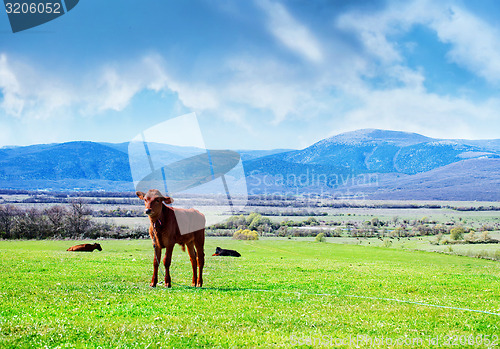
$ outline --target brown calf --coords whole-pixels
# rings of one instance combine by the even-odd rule
[[[146,194],[139,191],[135,193],[145,204],[145,213],[149,216],[150,222],[149,233],[153,243],[155,255],[153,263],[154,269],[152,280],[150,286],[155,287],[158,281],[158,268],[161,257],[161,249],[166,248],[164,260],[165,270],[165,287],[171,287],[171,278],[169,270],[171,262],[173,248],[176,243],[181,245],[183,250],[187,247],[193,271],[192,286],[201,287],[203,283],[202,272],[203,274],[204,260],[205,220],[204,215],[198,211],[193,209],[188,210],[166,206],[174,201],[169,197],[165,197],[157,190],[149,190]]]
[[[102,251],[102,248],[100,244],[96,243],[94,244],[82,244],[74,246],[71,247],[67,249],[67,251],[92,252],[96,249],[100,251]]]

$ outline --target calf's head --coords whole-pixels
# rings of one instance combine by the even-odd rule
[[[93,243],[94,248],[100,251],[102,251],[102,248],[100,244],[99,243],[95,243],[94,245]]]
[[[146,194],[137,190],[136,194],[140,199],[144,201],[145,207],[145,212],[148,216],[153,217],[158,216],[161,212],[163,203],[168,204],[173,202],[173,198],[163,196],[160,191],[155,189],[150,189]]]

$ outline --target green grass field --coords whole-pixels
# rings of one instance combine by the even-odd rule
[[[0,348],[56,347],[165,348],[220,347],[224,348],[271,347],[356,347],[356,337],[360,347],[433,347],[450,345],[456,347],[500,347],[500,263],[487,260],[391,248],[273,239],[249,241],[209,238],[206,243],[207,257],[203,289],[186,287],[191,282],[189,257],[176,246],[172,264],[173,289],[148,287],[152,271],[152,243],[146,240],[102,241],[103,252],[71,253],[65,251],[74,241],[0,241]],[[216,246],[238,249],[242,258],[211,257]],[[383,341],[383,346],[370,345],[362,340]]]

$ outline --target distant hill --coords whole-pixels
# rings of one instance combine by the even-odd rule
[[[459,161],[433,170],[412,175],[399,175],[391,174],[378,176],[378,181],[369,185],[364,184],[345,186],[344,191],[348,190],[352,193],[363,193],[367,199],[416,200],[436,200],[471,201],[477,200],[486,201],[498,201],[500,197],[500,159],[478,158]]]
[[[320,141],[304,149],[246,150],[239,150],[247,178],[249,194],[269,194],[286,193],[291,195],[312,194],[336,197],[363,197],[377,199],[493,200],[500,200],[500,140],[451,140],[429,138],[420,134],[373,129],[364,129],[334,136]],[[128,143],[69,142],[60,144],[47,144],[22,147],[0,147],[0,188],[9,189],[44,190],[87,190],[132,191],[133,187],[128,154]],[[155,144],[150,144],[151,149],[166,163],[177,161],[201,152],[197,148]]]
[[[253,168],[259,167],[259,162],[276,162],[279,166],[283,166],[282,162],[298,164],[309,164],[326,166],[340,172],[360,173],[373,172],[389,173],[394,172],[410,174],[414,174],[427,171],[468,158],[489,157],[493,158],[500,157],[500,152],[493,147],[488,146],[488,141],[477,141],[473,142],[433,139],[413,133],[368,129],[341,134],[318,142],[302,150],[288,152],[257,160],[249,166]]]
[[[104,179],[112,181],[130,181],[131,179],[127,153],[93,142],[70,142],[68,143],[11,148],[4,149],[0,155],[0,180],[4,181],[17,180],[50,180],[73,179],[87,179],[91,180]]]
[[[500,199],[498,192],[494,190],[500,171],[499,161],[486,161],[472,162],[463,160],[486,159],[491,160],[500,159],[499,140],[453,140],[435,139],[412,133],[371,129],[364,129],[334,136],[318,142],[304,149],[272,155],[248,161],[245,165],[252,193],[276,193],[280,191],[292,194],[296,192],[339,197],[364,197],[381,198],[398,198],[411,199],[417,196],[429,198],[435,196],[436,190],[440,191],[439,199],[452,199],[496,200]],[[407,177],[404,188],[398,190],[388,185],[381,186],[380,179],[397,180]],[[453,178],[453,187],[443,192],[437,183],[446,182],[448,178]],[[488,164],[488,172],[480,178],[475,177],[482,163]],[[429,186],[416,186],[419,182],[428,183]],[[455,173],[460,167],[459,176]],[[354,181],[360,185],[353,186]]]

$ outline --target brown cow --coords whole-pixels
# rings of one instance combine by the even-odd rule
[[[173,208],[165,205],[173,202],[172,198],[163,196],[160,191],[154,189],[144,193],[139,191],[135,193],[145,204],[145,213],[149,216],[150,222],[149,233],[153,243],[155,255],[153,263],[154,269],[152,280],[150,286],[155,287],[158,281],[158,268],[161,257],[161,249],[166,248],[164,260],[165,270],[165,287],[171,287],[171,278],[169,270],[171,262],[173,248],[176,243],[180,245],[184,251],[186,246],[187,248],[193,271],[192,286],[202,287],[203,281],[202,275],[204,264],[205,216],[197,210],[192,209],[188,209]],[[200,271],[197,273],[197,266]]]
[[[100,251],[102,251],[102,248],[100,244],[96,243],[94,244],[82,244],[74,246],[71,247],[66,250],[68,251],[87,252],[92,252],[96,249]]]

